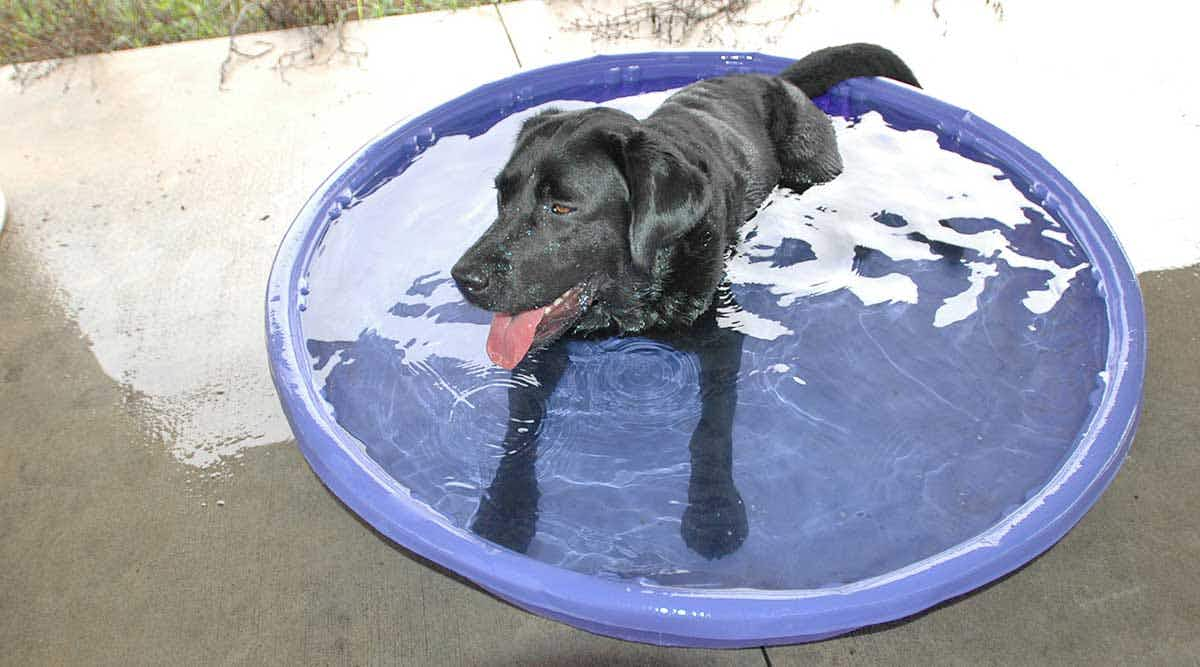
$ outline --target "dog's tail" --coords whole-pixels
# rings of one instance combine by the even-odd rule
[[[823,94],[836,84],[855,77],[879,76],[889,78],[920,88],[919,84],[909,67],[894,53],[880,46],[866,43],[856,43],[826,48],[816,51],[790,65],[779,76],[801,89],[811,99]]]

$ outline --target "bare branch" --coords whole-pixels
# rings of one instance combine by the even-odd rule
[[[254,8],[264,15],[268,14],[256,0],[250,0],[243,5],[234,21],[230,27],[229,47],[225,58],[220,67],[218,88],[223,89],[228,77],[233,60],[235,55],[246,58],[254,59],[265,55],[274,49],[274,44],[257,39],[256,44],[261,47],[259,51],[252,53],[243,51],[238,47],[236,39],[240,28],[249,11]]]
[[[803,0],[795,4],[795,9],[784,15],[758,21],[748,19],[746,15],[751,7],[749,0],[647,0],[623,7],[621,14],[602,14],[586,20],[575,20],[572,25],[573,30],[589,32],[599,40],[616,41],[646,37],[654,38],[672,46],[687,42],[708,46],[725,45],[721,31],[726,28],[772,28],[788,24],[802,13],[804,6]]]
[[[220,84],[222,89],[228,78],[235,56],[253,59],[274,51],[275,44],[261,39],[254,41],[259,50],[251,52],[244,51],[238,46],[236,39],[243,17],[249,9],[253,8],[260,12],[269,24],[283,27],[302,26],[304,40],[300,47],[286,51],[278,56],[273,67],[284,83],[290,83],[286,75],[289,70],[328,64],[338,53],[354,60],[356,65],[361,65],[361,58],[368,56],[365,44],[346,35],[347,18],[353,10],[332,3],[313,2],[301,5],[285,0],[250,0],[242,8],[230,31],[230,47],[221,69]],[[296,12],[296,6],[302,7],[303,12]],[[314,19],[319,21],[312,25]]]

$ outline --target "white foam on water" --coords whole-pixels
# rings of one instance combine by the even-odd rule
[[[871,112],[856,121],[833,118],[845,169],[834,181],[811,188],[801,196],[779,188],[743,232],[753,238],[742,243],[727,272],[734,283],[765,285],[783,308],[804,297],[848,290],[865,305],[918,302],[918,290],[911,278],[896,272],[872,278],[856,272],[854,262],[858,246],[882,252],[893,260],[941,261],[927,243],[909,237],[915,232],[927,239],[976,251],[981,259],[966,264],[971,270],[970,285],[962,292],[945,299],[935,314],[934,326],[945,327],[964,320],[977,311],[978,297],[985,291],[988,279],[997,275],[996,263],[1002,261],[1014,268],[1036,269],[1050,274],[1044,289],[1030,291],[1022,302],[1032,313],[1046,313],[1055,305],[1073,277],[1086,263],[1063,269],[1053,261],[1020,255],[997,228],[966,235],[939,223],[948,218],[989,218],[1011,229],[1029,223],[1024,210],[1032,209],[1057,226],[1043,209],[1022,196],[996,168],[942,149],[934,132],[917,130],[900,132],[889,128],[879,113]],[[816,258],[782,267],[768,261],[787,238],[806,242]],[[897,228],[883,224],[873,217],[882,212],[898,215],[907,223]]]
[[[1065,245],[1072,245],[1068,237],[1065,232],[1051,229],[1042,230],[1042,235],[1046,237],[1059,242]]]
[[[935,314],[933,325],[940,328],[964,320],[978,310],[978,297],[982,294],[988,278],[996,276],[999,272],[994,265],[990,264],[972,262],[966,265],[971,269],[970,282],[970,287],[957,295],[946,298]]]

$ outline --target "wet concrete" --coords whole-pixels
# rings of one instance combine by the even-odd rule
[[[654,648],[605,639],[524,613],[395,547],[359,521],[319,484],[291,442],[256,448],[237,462],[215,470],[190,468],[168,456],[158,431],[143,421],[138,397],[103,373],[76,326],[55,303],[51,285],[22,251],[19,226],[0,239],[0,385],[5,400],[0,429],[0,638],[4,664],[88,663],[401,664],[760,664],[760,651],[704,652]],[[773,664],[910,663],[1119,663],[1148,660],[1179,665],[1200,659],[1196,629],[1200,614],[1200,535],[1194,509],[1199,506],[1200,342],[1193,320],[1200,302],[1200,269],[1148,273],[1142,277],[1149,315],[1150,357],[1143,418],[1130,459],[1100,502],[1060,544],[1019,572],[985,589],[906,621],[816,644],[769,649]]]
[[[723,652],[662,649],[599,637],[520,611],[406,553],[359,522],[313,475],[291,441],[256,448],[223,467],[199,470],[172,459],[157,428],[147,428],[139,398],[104,374],[74,322],[56,304],[52,285],[23,250],[19,225],[0,238],[0,393],[0,647],[0,663],[7,664],[694,664],[762,664],[759,650]]]

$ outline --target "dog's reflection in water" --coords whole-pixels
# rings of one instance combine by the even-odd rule
[[[737,399],[737,378],[741,363],[743,334],[718,326],[715,309],[708,310],[690,330],[676,335],[651,336],[698,357],[700,417],[689,442],[691,465],[687,503],[682,519],[681,536],[690,549],[709,559],[719,558],[738,550],[748,533],[746,509],[732,477],[732,428]],[[535,473],[539,437],[548,402],[568,362],[565,342],[561,340],[525,358],[514,372],[536,377],[537,383],[522,383],[511,388],[508,395],[510,418],[503,442],[504,452],[492,482],[486,490],[470,526],[474,532],[498,544],[525,553],[536,532],[540,494]]]

